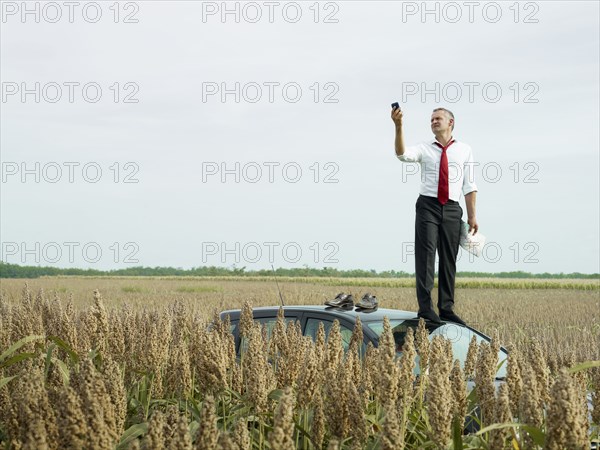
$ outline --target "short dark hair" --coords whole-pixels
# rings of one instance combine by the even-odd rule
[[[452,131],[454,130],[455,124],[454,114],[449,110],[445,108],[441,107],[433,110],[433,112],[439,111],[443,111],[453,119]]]

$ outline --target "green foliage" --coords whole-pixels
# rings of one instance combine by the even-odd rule
[[[30,358],[35,356],[35,353],[27,352],[16,353],[19,349],[30,342],[39,340],[44,339],[44,336],[34,335],[31,336],[27,336],[21,339],[12,345],[0,355],[0,369],[4,369],[25,359]]]
[[[155,378],[153,373],[146,372],[137,374],[127,390],[127,416],[124,430],[115,449],[122,450],[129,448],[133,441],[141,439],[148,430],[148,421],[155,410],[165,411],[169,405],[177,405],[180,414],[188,416],[190,436],[194,436],[200,424],[204,395],[196,387],[188,398],[173,398],[166,392],[166,398],[152,398],[152,384]],[[268,397],[273,406],[269,411],[258,414],[246,396],[228,389],[215,394],[218,427],[221,432],[232,432],[236,423],[241,420],[248,425],[253,449],[269,449],[267,438],[273,429],[275,404],[281,400],[283,390],[277,389],[270,392]],[[452,439],[448,449],[463,450],[489,449],[490,430],[511,429],[513,449],[525,449],[522,437],[527,434],[536,446],[543,447],[546,439],[544,424],[538,428],[514,421],[506,423],[481,424],[475,408],[477,402],[476,389],[469,394],[469,417],[484,427],[472,434],[464,434],[463,423],[455,419],[452,425]],[[47,338],[44,346],[39,342],[43,336],[28,336],[15,343],[0,355],[0,363],[15,365],[24,359],[15,357],[27,354],[18,350],[32,342],[36,343],[35,352],[28,354],[33,356],[45,355],[47,378],[49,365],[54,364],[60,370],[64,383],[68,385],[70,372],[77,370],[81,358],[58,337]],[[413,401],[407,409],[403,427],[406,449],[436,449],[426,409],[419,401]],[[365,411],[365,417],[371,430],[364,448],[373,450],[381,448],[381,434],[384,428],[385,412],[375,399],[371,398]],[[314,411],[296,409],[293,417],[296,448],[310,450],[314,449],[311,439],[311,429]],[[600,367],[600,361],[589,361],[573,366],[572,372]],[[354,448],[352,438],[346,438],[341,443],[340,449]],[[92,351],[88,355],[101,365],[102,357],[98,352]],[[0,389],[5,388],[6,384],[19,375],[0,379]],[[6,442],[5,430],[0,429],[0,445]],[[54,354],[56,350],[61,350],[64,361]],[[326,433],[324,449],[332,436]]]
[[[142,436],[147,432],[148,428],[148,424],[144,422],[144,423],[135,424],[128,428],[123,434],[116,448],[118,450],[124,450],[128,449],[131,443],[135,440]]]

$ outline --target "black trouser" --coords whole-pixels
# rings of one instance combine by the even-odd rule
[[[433,309],[431,294],[434,284],[436,247],[439,255],[438,286],[438,310],[448,312],[453,311],[456,264],[456,259],[459,245],[460,225],[463,211],[458,202],[450,200],[442,207],[437,198],[420,195],[416,203],[415,240],[415,257],[416,291],[419,307],[419,312],[423,313]]]

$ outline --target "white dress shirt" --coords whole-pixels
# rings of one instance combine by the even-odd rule
[[[448,159],[449,200],[459,201],[461,193],[465,195],[478,189],[474,181],[474,166],[472,150],[468,144],[454,139],[454,143],[449,146],[446,151]],[[405,151],[403,155],[398,157],[402,162],[421,163],[421,179],[420,194],[437,198],[438,192],[439,167],[442,153],[442,149],[435,143],[439,142],[435,138],[430,141],[422,142],[413,146],[405,146]]]

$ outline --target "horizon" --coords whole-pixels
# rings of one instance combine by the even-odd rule
[[[292,272],[311,271],[318,272],[335,271],[345,274],[353,272],[364,272],[376,275],[388,274],[405,278],[415,276],[414,272],[397,271],[393,269],[378,271],[371,269],[339,269],[332,267],[297,267],[293,268],[277,267],[270,269],[247,269],[246,267],[198,266],[187,268],[167,266],[136,266],[103,270],[90,267],[84,268],[41,266],[23,266],[0,261],[0,269],[11,266],[22,270],[49,269],[60,272],[75,271],[94,271],[103,273],[122,272],[140,270],[154,271],[159,270],[169,270],[181,272],[189,272],[203,270],[210,270],[225,271],[232,274],[244,274],[249,275],[259,272],[288,271]],[[513,277],[509,275],[521,275],[538,278],[544,275],[559,278],[577,278],[578,275],[587,278],[600,278],[600,273],[591,273],[573,272],[567,273],[561,272],[557,273],[545,272],[505,271],[499,272],[456,271],[457,277],[464,277],[493,276],[506,275],[500,278],[520,278],[517,276]],[[130,275],[140,277],[163,276],[169,275]],[[4,276],[3,271],[0,270],[0,278],[13,278]],[[199,277],[216,275],[194,275]],[[307,277],[317,277],[320,275],[316,274]],[[435,274],[436,278],[438,274],[436,270]]]

